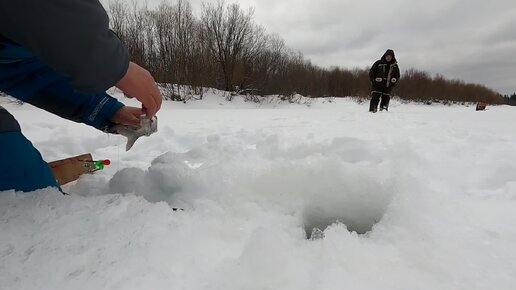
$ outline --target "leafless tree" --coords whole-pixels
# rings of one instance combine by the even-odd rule
[[[203,23],[208,35],[208,43],[210,50],[216,61],[220,66],[223,76],[225,89],[229,91],[233,90],[235,85],[240,81],[236,74],[237,66],[241,65],[246,62],[255,50],[256,40],[253,33],[254,28],[252,20],[254,11],[250,9],[245,13],[237,3],[226,5],[224,1],[220,1],[215,4],[204,4],[202,18]]]

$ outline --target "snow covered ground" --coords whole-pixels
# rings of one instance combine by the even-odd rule
[[[50,189],[30,193],[0,192],[0,289],[7,289],[404,289],[515,289],[516,278],[516,109],[507,106],[491,107],[486,112],[475,112],[474,107],[393,103],[389,113],[369,114],[366,106],[346,99],[327,104],[320,100],[310,106],[285,104],[228,103],[218,96],[209,95],[206,100],[187,104],[166,102],[159,114],[159,133],[141,140],[126,154],[124,137],[104,134],[88,127],[63,120],[28,105],[3,104],[20,122],[25,133],[48,161],[89,152],[99,159],[110,158],[113,164],[97,174],[84,176],[76,183],[65,188],[72,196],[64,196]],[[307,239],[314,227],[324,230],[324,238]]]

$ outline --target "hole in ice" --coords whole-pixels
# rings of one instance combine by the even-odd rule
[[[343,206],[342,206],[340,211],[335,205],[327,207],[316,206],[305,210],[304,219],[304,228],[307,239],[315,240],[324,238],[324,232],[328,227],[338,223],[345,225],[349,232],[355,232],[360,235],[363,235],[369,232],[373,229],[374,225],[378,223],[384,215],[386,206],[363,204],[361,208],[359,204],[352,205],[348,204]]]

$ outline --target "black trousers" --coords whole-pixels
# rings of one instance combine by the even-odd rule
[[[372,91],[372,97],[370,103],[370,107],[369,111],[372,112],[376,112],[378,109],[378,105],[380,102],[380,109],[389,111],[388,110],[389,103],[391,98],[390,93],[379,91]]]

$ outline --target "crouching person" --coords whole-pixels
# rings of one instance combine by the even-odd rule
[[[44,1],[19,0],[15,1],[0,1],[0,91],[66,119],[92,126],[100,130],[105,131],[117,124],[140,126],[140,116],[145,114],[151,119],[161,107],[162,98],[159,89],[148,71],[134,63],[130,62],[127,50],[115,34],[109,30],[109,19],[100,2],[96,0],[54,0],[51,5]],[[0,113],[0,190],[31,191],[48,187],[58,187],[49,166],[42,158],[39,152],[21,132],[19,124],[11,114],[2,108]],[[112,86],[118,87],[126,96],[135,98],[143,104],[141,108],[125,106],[105,92]]]

